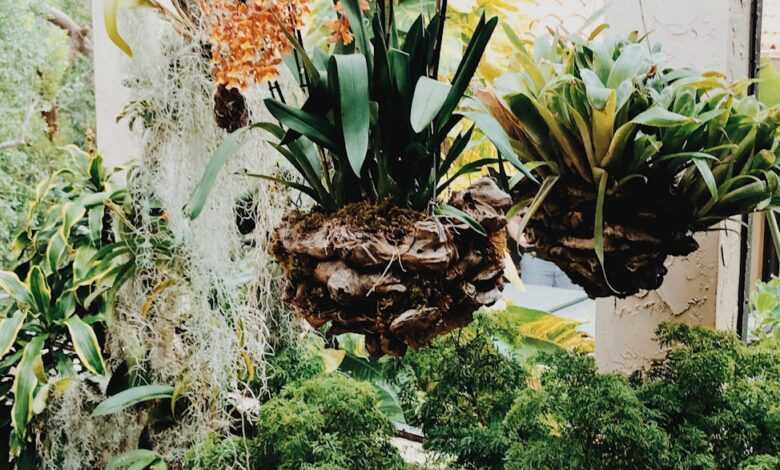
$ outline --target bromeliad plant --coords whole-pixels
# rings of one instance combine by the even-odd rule
[[[622,40],[595,40],[603,25],[587,40],[557,36],[538,38],[531,53],[516,36],[517,59],[524,71],[516,76],[516,89],[501,100],[493,92],[480,93],[483,102],[510,138],[499,141],[545,179],[540,189],[524,182],[512,188],[518,208],[524,212],[522,222],[528,242],[538,256],[554,262],[593,297],[625,296],[659,287],[667,270],[663,265],[667,256],[684,256],[699,248],[692,234],[706,230],[727,218],[775,206],[780,200],[778,172],[780,107],[767,108],[746,93],[749,82],[728,83],[720,73],[701,73],[662,66],[660,53],[634,34]]]
[[[34,416],[44,411],[49,391],[83,373],[96,378],[105,376],[106,370],[99,339],[103,334],[103,326],[111,317],[114,297],[120,287],[132,274],[134,265],[131,250],[121,237],[122,209],[128,197],[127,189],[110,182],[111,173],[105,171],[101,158],[73,149],[74,167],[62,170],[40,184],[26,222],[13,247],[16,261],[12,271],[0,271],[0,305],[2,312],[0,323],[0,373],[2,377],[2,439],[9,440],[13,461],[24,462],[30,445],[28,427]],[[8,455],[2,455],[3,462],[9,462]]]
[[[290,279],[288,297],[293,306],[317,329],[330,322],[332,335],[348,332],[365,333],[371,352],[403,353],[407,346],[422,346],[435,336],[470,321],[477,307],[497,301],[502,282],[503,236],[504,220],[500,210],[510,204],[509,198],[488,180],[452,197],[448,206],[435,203],[456,176],[497,160],[483,159],[447,175],[471,138],[473,127],[459,134],[448,148],[443,145],[463,117],[455,112],[469,86],[497,21],[481,19],[450,84],[437,80],[445,15],[442,11],[428,23],[420,16],[405,34],[396,28],[392,2],[380,2],[372,7],[357,0],[343,0],[339,9],[350,30],[332,56],[311,58],[291,33],[289,37],[303,66],[302,80],[309,97],[300,109],[279,99],[268,99],[265,104],[279,124],[257,124],[278,138],[277,148],[303,180],[264,177],[308,194],[317,203],[313,212],[291,212],[274,234],[271,249]]]

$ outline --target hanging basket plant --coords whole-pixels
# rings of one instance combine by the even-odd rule
[[[502,282],[505,236],[503,211],[511,205],[511,198],[486,178],[466,190],[454,193],[446,205],[439,201],[453,179],[444,180],[471,138],[473,128],[460,133],[445,152],[442,146],[463,117],[454,113],[472,78],[497,21],[480,20],[451,84],[436,80],[444,15],[437,15],[427,25],[421,15],[404,36],[396,28],[391,4],[377,6],[373,13],[357,0],[343,0],[336,9],[340,13],[335,54],[320,62],[325,70],[320,70],[297,43],[297,52],[305,67],[308,98],[301,109],[270,98],[265,104],[280,125],[261,125],[279,139],[278,150],[303,177],[304,183],[289,181],[282,182],[308,195],[317,203],[313,210],[291,212],[274,233],[271,250],[288,277],[288,299],[298,312],[316,328],[329,323],[331,333],[358,332],[366,335],[369,348],[376,353],[402,354],[407,346],[418,347],[426,344],[434,337],[470,322],[474,311],[499,299]],[[486,159],[463,169],[460,174],[476,170],[494,160]]]
[[[539,257],[554,262],[593,297],[626,296],[660,287],[667,270],[664,264],[668,256],[684,256],[699,248],[693,234],[708,230],[729,217],[771,208],[780,202],[778,172],[780,108],[768,109],[746,93],[750,81],[729,83],[721,73],[701,73],[662,66],[662,56],[634,33],[624,40],[596,39],[602,26],[587,40],[557,36],[538,38],[532,52],[515,36],[516,56],[524,71],[514,76],[516,89],[500,98],[490,91],[480,92],[480,98],[492,116],[479,117],[506,132],[494,139],[499,147],[515,154],[542,179],[541,188],[527,180],[511,187],[527,245]]]
[[[329,324],[329,333],[364,333],[371,352],[401,354],[408,348],[426,345],[432,338],[470,322],[474,311],[498,300],[503,283],[505,235],[504,213],[511,205],[511,198],[490,179],[481,179],[467,189],[455,192],[444,202],[453,180],[499,160],[486,157],[459,167],[455,164],[468,145],[475,129],[462,127],[463,116],[455,112],[468,88],[498,20],[481,18],[450,83],[437,80],[445,15],[437,13],[428,24],[421,15],[404,34],[396,28],[392,2],[378,2],[373,6],[357,0],[344,0],[337,5],[338,20],[331,26],[336,42],[333,56],[309,55],[292,31],[286,35],[301,66],[300,81],[308,95],[300,108],[287,103],[278,93],[264,104],[278,122],[254,124],[244,129],[260,128],[272,135],[275,147],[298,174],[299,179],[261,176],[309,196],[316,203],[312,209],[289,212],[273,235],[270,248],[288,280],[287,297],[293,307],[317,329]],[[205,177],[192,199],[191,210],[196,217],[213,180]],[[214,171],[241,135],[234,132],[216,154],[209,171]]]

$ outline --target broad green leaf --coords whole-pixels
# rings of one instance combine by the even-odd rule
[[[607,87],[616,90],[624,81],[633,79],[641,70],[644,53],[644,46],[640,44],[630,44],[623,48],[620,55],[613,66],[606,83]]]
[[[347,351],[336,349],[328,348],[324,348],[319,351],[319,353],[323,363],[325,373],[330,373],[336,371],[339,367],[343,361]]]
[[[96,417],[110,415],[118,412],[142,402],[171,398],[175,390],[173,386],[167,385],[144,385],[130,388],[114,395],[101,402],[93,411],[92,416]]]
[[[370,118],[369,99],[369,78],[365,56],[357,54],[334,55],[331,60],[331,73],[335,73],[338,79],[341,120],[345,147],[350,165],[356,175],[360,175],[368,151]]]
[[[29,279],[30,292],[33,299],[36,310],[45,317],[47,317],[51,307],[51,292],[45,276],[39,266],[34,266],[30,271],[28,280]]]
[[[148,468],[156,463],[164,465],[160,469],[167,468],[163,462],[161,457],[154,451],[145,449],[135,449],[116,456],[112,457],[105,470],[120,470],[124,469],[129,470],[140,470]]]
[[[15,343],[19,332],[24,324],[27,315],[22,310],[17,310],[9,317],[5,318],[0,321],[0,358],[3,358],[11,349]]]
[[[695,119],[669,111],[656,105],[643,112],[630,121],[635,124],[661,128],[678,126],[682,124],[686,124],[695,122]]]
[[[419,133],[424,131],[436,117],[444,104],[452,87],[448,84],[426,77],[421,77],[417,83],[414,93],[412,104],[410,119],[411,125],[415,132]]]
[[[15,273],[7,271],[0,271],[0,288],[4,291],[19,304],[30,305],[34,303],[30,292],[25,284],[23,284]]]
[[[101,375],[105,374],[105,368],[103,359],[98,341],[93,329],[78,316],[70,316],[65,322],[71,337],[73,346],[82,364],[91,372],[97,375]]]
[[[47,267],[51,274],[57,271],[67,249],[67,242],[61,230],[58,230],[55,234],[49,241],[46,252],[46,259],[48,263]]]
[[[33,402],[35,389],[39,381],[36,368],[41,359],[41,353],[46,336],[36,336],[25,346],[21,361],[17,367],[13,387],[14,400],[11,413],[14,447],[18,451],[24,444],[29,422],[33,415]]]
[[[341,149],[340,140],[337,130],[328,120],[320,116],[276,101],[272,99],[266,99],[265,104],[270,113],[283,125],[296,132],[307,137],[313,142],[333,152],[340,153]]]
[[[243,143],[244,132],[240,130],[228,135],[211,156],[204,172],[199,182],[196,186],[190,198],[188,205],[190,219],[196,220],[202,212],[209,195],[217,179],[218,174],[229,158],[231,158],[241,147]]]
[[[401,424],[406,424],[405,418],[396,387],[389,383],[383,380],[371,381],[371,383],[379,399],[379,409],[392,423]]]

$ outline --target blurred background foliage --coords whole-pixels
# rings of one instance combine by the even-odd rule
[[[53,7],[63,12],[77,24],[87,27],[90,23],[90,3],[78,0],[15,0],[0,2],[0,82],[0,247],[6,247],[19,224],[38,181],[55,169],[61,167],[67,156],[60,147],[72,143],[81,146],[87,142],[88,129],[94,128],[95,116],[92,58],[72,48],[70,37],[65,31],[48,20],[49,9]],[[8,264],[7,250],[0,250],[0,267]]]

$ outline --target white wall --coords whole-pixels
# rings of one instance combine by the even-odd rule
[[[661,321],[672,321],[723,329],[735,329],[736,322],[740,251],[739,223],[729,221],[729,232],[714,232],[697,236],[701,248],[688,257],[671,259],[666,263],[670,271],[660,289],[624,300],[605,299],[598,302],[596,321],[596,359],[603,370],[631,371],[643,365],[661,352],[653,339],[653,332]],[[749,50],[749,1],[730,0],[622,0],[612,2],[606,10],[606,19],[614,31],[651,31],[651,41],[661,44],[673,63],[702,70],[718,70],[726,72],[731,78],[747,77]]]

